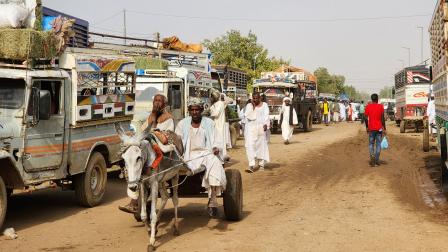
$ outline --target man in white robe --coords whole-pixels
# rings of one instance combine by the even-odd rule
[[[188,105],[189,116],[181,120],[178,124],[175,131],[177,135],[181,136],[184,149],[184,156],[183,158],[191,172],[190,175],[199,173],[205,170],[202,182],[202,186],[208,190],[209,196],[208,210],[210,214],[216,214],[218,203],[216,199],[226,188],[226,175],[220,159],[218,157],[221,151],[222,145],[218,136],[218,132],[214,122],[210,119],[206,117],[202,117],[203,105],[199,99],[195,98],[191,98]]]
[[[162,131],[174,131],[174,120],[172,116],[166,109],[166,100],[167,100],[165,96],[161,94],[156,94],[153,99],[153,107],[152,112],[149,116],[147,120],[142,126],[141,131],[145,130],[147,127],[151,127],[151,129],[156,129]],[[119,206],[119,210],[129,213],[136,213],[137,209],[139,190],[133,191],[127,187],[127,194],[130,199],[130,201],[127,205]]]
[[[436,116],[435,105],[434,96],[431,96],[430,100],[428,103],[427,108],[426,115],[428,118],[428,126],[430,130],[429,132],[430,132],[432,136],[437,133],[435,126],[436,124]]]
[[[261,102],[261,97],[259,93],[254,93],[252,98],[252,102],[248,104],[245,109],[246,127],[245,134],[245,144],[247,156],[248,157],[249,167],[246,171],[252,173],[254,172],[254,168],[257,162],[260,170],[264,170],[265,164],[270,161],[268,145],[266,132],[269,130],[270,121],[269,116],[269,108]]]
[[[280,122],[282,134],[283,139],[285,144],[289,144],[293,134],[294,130],[294,125],[298,125],[298,120],[296,111],[295,111],[294,107],[291,106],[291,98],[287,97],[286,96],[283,100],[283,104],[281,113]]]
[[[341,121],[345,121],[346,119],[346,107],[343,102],[341,102],[339,103],[340,109],[340,117]]]
[[[211,102],[212,104],[210,108],[210,118],[212,118],[215,124],[216,129],[217,129],[219,141],[221,145],[221,146],[218,147],[221,149],[224,160],[229,159],[227,152],[226,140],[225,133],[226,128],[225,125],[226,122],[225,113],[226,104],[222,101],[221,100],[221,95],[220,93],[215,91],[211,93]]]
[[[225,135],[224,136],[224,142],[225,142],[228,149],[231,149],[232,147],[230,131],[230,125],[228,121],[228,113],[227,115],[228,110],[228,106],[230,103],[231,105],[233,101],[230,97],[229,99],[225,93],[221,93],[221,101],[224,102],[225,106],[225,109],[224,109],[226,117],[225,119],[224,130]]]

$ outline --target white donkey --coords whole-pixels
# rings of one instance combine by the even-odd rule
[[[139,190],[140,196],[140,207],[141,219],[150,233],[150,242],[148,246],[148,251],[153,251],[155,248],[155,237],[157,230],[157,224],[169,197],[169,194],[165,185],[167,181],[171,181],[172,187],[172,199],[174,207],[174,235],[179,235],[178,220],[178,193],[179,171],[183,165],[181,161],[163,162],[155,169],[149,167],[156,158],[156,154],[149,139],[153,139],[153,141],[157,141],[156,137],[152,137],[151,131],[148,129],[139,134],[132,136],[126,135],[120,126],[116,123],[116,130],[122,142],[122,157],[125,163],[125,167],[127,175],[128,188],[133,191]],[[147,212],[146,208],[148,201],[151,201],[151,208],[150,219],[148,220]],[[156,210],[158,195],[160,193],[162,201],[159,209]],[[145,167],[151,169],[147,177],[141,175]],[[178,137],[173,132],[170,137]],[[176,150],[181,152],[183,150]]]

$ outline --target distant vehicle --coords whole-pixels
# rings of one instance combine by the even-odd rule
[[[414,126],[417,131],[424,128],[423,119],[425,115],[427,106],[431,80],[430,69],[428,66],[421,65],[417,66],[409,67],[398,72],[395,76],[395,88],[396,106],[395,121],[400,127],[400,132],[404,133],[409,126]]]
[[[279,116],[283,98],[288,94],[292,99],[292,105],[296,110],[299,122],[299,127],[304,129],[306,132],[312,130],[313,116],[317,109],[317,88],[315,76],[308,72],[302,69],[290,66],[285,66],[273,72],[266,72],[262,73],[261,79],[255,80],[253,87],[257,90],[264,92],[267,98],[270,111],[273,131],[277,130],[279,127]]]
[[[396,107],[396,103],[395,99],[386,99],[384,98],[379,100],[379,103],[383,105],[384,107],[386,121],[388,119],[391,121],[395,121]]]

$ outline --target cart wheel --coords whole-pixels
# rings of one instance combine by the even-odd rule
[[[405,120],[401,120],[400,125],[400,133],[405,133],[406,129],[406,121]]]
[[[429,129],[428,127],[424,127],[423,132],[423,150],[424,152],[428,152],[429,150]]]
[[[243,198],[243,190],[242,183],[241,174],[238,170],[234,169],[228,169],[225,171],[227,180],[227,184],[225,192],[223,193],[224,209],[225,215],[227,220],[232,221],[237,221],[241,220],[242,216]]]
[[[0,230],[1,230],[5,217],[7,209],[7,193],[6,186],[1,176],[0,177]]]

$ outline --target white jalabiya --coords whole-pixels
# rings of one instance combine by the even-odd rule
[[[222,155],[227,158],[227,142],[226,135],[226,131],[230,129],[226,128],[225,111],[225,106],[226,108],[225,102],[221,101],[216,101],[210,108],[210,114],[213,119],[214,117],[215,126],[218,132],[217,137],[220,138],[219,141],[222,145],[218,147],[222,150]],[[230,135],[230,133],[227,134]]]
[[[436,115],[435,106],[434,100],[431,100],[428,102],[426,114],[428,117],[428,121],[430,125],[432,124],[436,124],[436,120],[435,119]],[[432,127],[430,128],[432,133],[437,133],[436,129]]]
[[[182,139],[185,150],[184,151],[184,159],[187,163],[188,168],[195,174],[202,172],[205,168],[205,174],[203,178],[202,185],[203,187],[208,188],[212,186],[218,186],[225,190],[226,184],[226,177],[224,169],[221,162],[218,157],[213,154],[213,147],[220,149],[221,144],[217,138],[217,132],[212,120],[208,118],[203,117],[199,128],[193,128],[191,125],[191,117],[187,117],[179,122],[175,131]]]
[[[341,121],[345,121],[346,119],[346,107],[343,103],[339,103],[340,109],[340,117]]]
[[[262,161],[261,166],[265,163],[270,161],[269,153],[268,144],[266,139],[267,135],[263,128],[264,125],[267,125],[269,130],[270,119],[269,118],[269,108],[263,104],[261,104],[254,109],[252,104],[248,103],[245,109],[245,117],[246,121],[245,130],[245,143],[246,151],[249,163],[249,166],[255,166],[256,160],[258,159]]]
[[[284,141],[290,141],[292,137],[294,130],[294,125],[298,125],[298,120],[296,112],[294,108],[290,106],[286,106],[285,103],[283,107],[282,105],[282,109],[281,113],[283,116],[281,127],[282,135]],[[290,125],[290,109],[293,109],[293,125]]]

